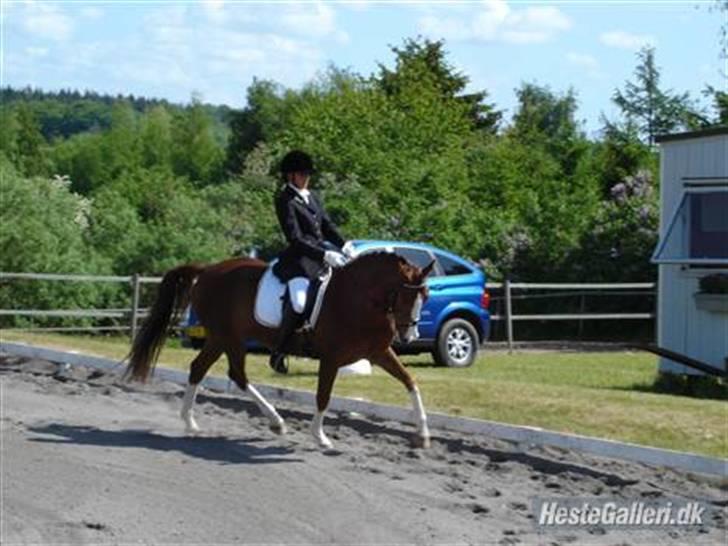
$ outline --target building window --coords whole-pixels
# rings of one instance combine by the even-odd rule
[[[652,259],[653,263],[663,264],[710,265],[728,266],[728,188],[687,189],[684,194],[677,208],[668,220],[667,229],[659,242]]]
[[[728,192],[709,192],[711,193],[690,194],[690,258],[728,258]]]

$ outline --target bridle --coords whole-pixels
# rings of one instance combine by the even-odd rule
[[[399,288],[392,290],[392,291],[388,298],[388,303],[385,309],[386,313],[394,319],[396,328],[403,328],[405,327],[410,328],[417,325],[419,322],[419,318],[402,323],[396,321],[396,316],[394,311],[399,295],[402,290],[414,290],[419,291],[426,287],[425,283],[415,284],[407,283],[403,283]]]

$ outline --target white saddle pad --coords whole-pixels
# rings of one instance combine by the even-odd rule
[[[272,263],[266,270],[258,285],[254,309],[254,319],[263,326],[271,328],[276,328],[280,326],[282,318],[282,299],[285,295],[286,285],[272,272]],[[308,320],[307,327],[314,328],[321,310],[323,299],[331,277],[330,272],[322,280],[311,315]]]
[[[269,266],[259,282],[254,309],[254,316],[256,321],[263,326],[272,328],[276,328],[280,325],[282,318],[282,299],[285,293],[286,285],[279,280],[273,273],[272,266]]]

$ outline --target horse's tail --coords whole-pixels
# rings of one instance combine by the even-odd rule
[[[146,381],[157,360],[171,323],[177,323],[181,312],[189,303],[191,289],[198,275],[204,270],[204,266],[193,264],[187,264],[168,271],[164,276],[158,290],[157,298],[152,307],[147,318],[134,339],[131,350],[127,358],[129,363],[126,370],[125,377],[142,381]]]

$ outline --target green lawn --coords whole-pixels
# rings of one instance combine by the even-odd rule
[[[645,353],[617,352],[583,353],[546,352],[488,353],[484,352],[470,369],[451,369],[434,367],[428,355],[408,357],[404,359],[418,380],[428,410],[510,423],[527,425],[648,445],[724,457],[728,456],[728,408],[725,384],[716,384],[701,398],[659,393],[655,386],[657,357]],[[92,354],[121,359],[129,349],[125,338],[109,338],[34,334],[4,331],[0,336],[3,341],[22,341],[39,345],[73,349]],[[407,406],[409,399],[403,387],[376,367],[372,376],[339,378],[333,394]],[[267,367],[267,356],[250,355],[247,370],[251,381],[315,391],[317,362],[298,358],[291,362],[291,373],[287,376],[276,375]],[[196,351],[180,348],[177,341],[168,342],[159,359],[162,365],[186,370]],[[213,368],[213,373],[225,375],[227,367],[222,359]]]

